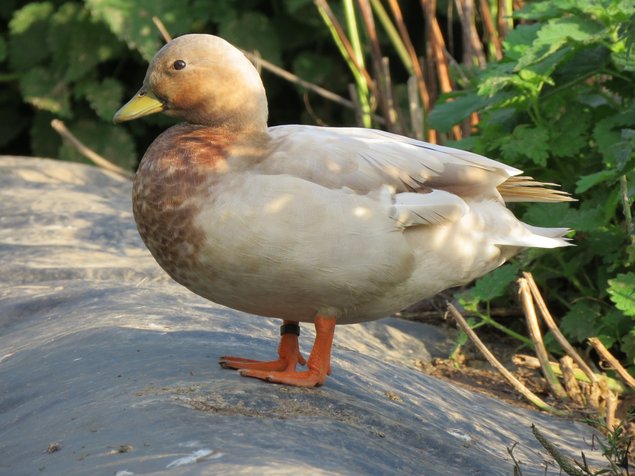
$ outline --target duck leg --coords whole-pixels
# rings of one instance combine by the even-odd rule
[[[220,358],[219,363],[223,368],[238,369],[244,369],[266,371],[294,371],[297,365],[306,365],[306,360],[301,354],[299,349],[298,338],[300,332],[300,328],[297,321],[288,321],[284,320],[281,329],[281,338],[278,349],[279,358],[272,361],[262,361],[238,357],[228,356],[224,356]]]
[[[295,364],[281,370],[257,368],[247,365],[253,361],[238,360],[232,362],[232,368],[238,368],[242,376],[257,378],[270,382],[303,387],[309,387],[320,386],[324,384],[327,376],[330,372],[330,356],[336,321],[335,317],[318,315],[315,319],[316,335],[314,345],[308,361],[308,371],[295,371]],[[297,335],[290,335],[295,338],[295,344],[297,347]]]

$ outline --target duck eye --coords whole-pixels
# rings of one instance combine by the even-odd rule
[[[173,68],[176,70],[181,70],[185,68],[186,66],[186,65],[185,61],[181,60],[176,60],[173,64]]]

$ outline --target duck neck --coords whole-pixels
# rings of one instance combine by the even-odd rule
[[[258,82],[249,88],[244,86],[239,88],[234,85],[220,87],[206,96],[206,100],[200,101],[197,108],[192,106],[181,114],[186,121],[192,124],[201,125],[221,129],[233,134],[254,133],[265,133],[267,129],[268,109],[267,99],[263,85],[258,77]]]

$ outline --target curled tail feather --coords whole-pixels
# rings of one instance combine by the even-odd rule
[[[560,190],[556,190],[548,187],[558,187],[559,185],[552,183],[539,182],[528,176],[512,176],[496,187],[503,198],[505,202],[561,202],[578,201],[565,192]]]

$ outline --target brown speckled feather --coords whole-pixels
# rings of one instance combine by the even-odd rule
[[[183,124],[168,129],[157,138],[144,155],[134,180],[132,196],[134,217],[141,237],[156,260],[173,279],[187,286],[193,279],[189,271],[197,267],[197,260],[205,238],[204,232],[194,224],[194,219],[200,208],[197,201],[191,199],[208,193],[210,179],[218,169],[223,169],[227,162],[227,153],[230,143],[230,135],[208,127]]]

